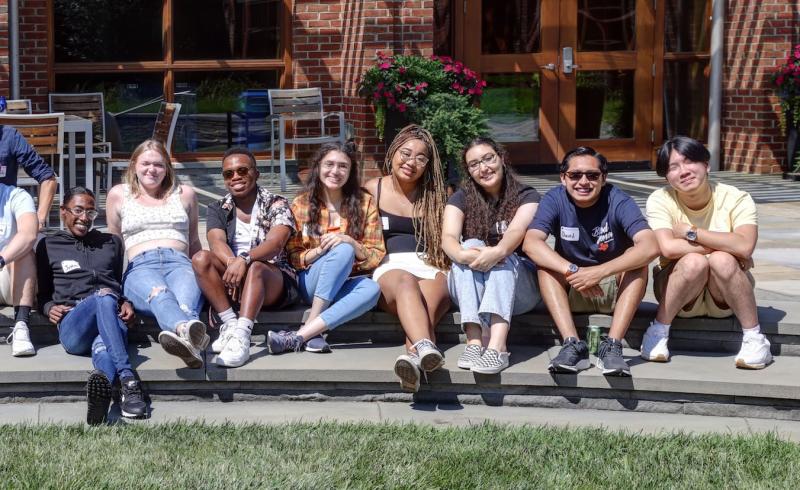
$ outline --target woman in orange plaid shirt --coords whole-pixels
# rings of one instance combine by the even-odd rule
[[[330,348],[321,334],[365,313],[376,305],[381,291],[376,282],[365,276],[350,276],[371,271],[380,263],[385,254],[383,238],[378,211],[372,196],[361,188],[358,175],[355,148],[352,142],[343,145],[338,143],[322,145],[312,160],[311,170],[306,190],[295,198],[291,206],[299,230],[287,244],[290,262],[298,271],[298,280],[301,296],[311,307],[306,323],[296,332],[285,331],[268,333],[268,349],[274,354],[304,348],[311,352],[329,352]]]

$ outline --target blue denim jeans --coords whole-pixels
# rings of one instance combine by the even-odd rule
[[[339,244],[315,261],[310,268],[299,272],[298,279],[301,296],[305,303],[310,304],[315,296],[331,303],[329,307],[320,314],[328,329],[332,330],[346,322],[362,315],[371,309],[376,305],[380,295],[380,289],[377,283],[366,276],[349,278],[355,258],[354,248],[348,244]]]
[[[123,290],[126,297],[130,299],[137,314],[155,318],[161,329],[175,332],[178,325],[193,319],[198,319],[203,302],[203,297],[196,280],[190,259],[184,254],[173,249],[160,247],[140,253],[130,262],[123,278]]]
[[[77,355],[85,355],[91,353],[92,361],[94,368],[102,371],[112,383],[119,377],[133,376],[127,350],[127,328],[118,315],[118,297],[113,294],[102,295],[96,293],[85,298],[67,313],[59,324],[59,340],[67,353]]]
[[[535,269],[531,262],[515,254],[512,254],[486,272],[475,271],[464,264],[453,263],[448,278],[448,286],[453,302],[459,306],[462,326],[466,323],[477,323],[483,328],[489,328],[491,314],[496,314],[509,323],[512,316],[532,310],[540,300]],[[461,244],[463,248],[486,246],[483,241],[476,239],[468,239]]]

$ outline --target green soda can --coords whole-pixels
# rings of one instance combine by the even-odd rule
[[[589,325],[587,332],[587,343],[590,354],[597,354],[599,347],[601,332],[600,326],[595,325]]]

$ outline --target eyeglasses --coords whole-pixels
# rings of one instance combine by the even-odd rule
[[[98,211],[92,209],[88,210],[80,207],[76,207],[72,208],[64,208],[77,218],[85,214],[87,218],[93,221],[98,215]]]
[[[588,172],[575,171],[571,172],[565,172],[565,175],[571,180],[576,182],[581,180],[584,175],[588,180],[593,182],[599,180],[602,174],[601,172]]]
[[[242,177],[246,176],[253,167],[238,167],[234,169],[229,169],[222,172],[223,180],[230,180],[235,174]]]
[[[467,162],[467,167],[470,172],[476,171],[480,166],[482,164],[487,166],[493,162],[498,155],[494,153],[490,153],[485,155],[481,158]]]
[[[406,149],[399,150],[400,157],[404,163],[413,159],[415,163],[418,167],[423,167],[427,165],[429,161],[429,158],[423,155],[418,155],[414,158],[411,151]]]

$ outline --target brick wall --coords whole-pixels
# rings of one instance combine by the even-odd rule
[[[391,0],[354,2],[345,0],[296,0],[292,28],[293,58],[292,78],[294,87],[321,87],[325,96],[326,109],[343,111],[360,146],[363,158],[368,167],[374,168],[375,162],[383,162],[385,143],[378,141],[374,127],[373,108],[356,93],[358,81],[362,73],[372,64],[376,51],[396,53],[432,55],[433,33],[433,0]]]
[[[47,0],[19,0],[20,58],[20,94],[22,98],[31,98],[34,112],[38,111],[43,112],[47,110],[47,95],[48,91],[47,70]],[[8,46],[9,40],[8,9],[8,0],[0,0],[0,94],[10,97]]]
[[[10,95],[9,76],[9,46],[8,11],[8,0],[0,0],[0,94]]]
[[[770,76],[775,67],[783,63],[791,47],[800,41],[800,6],[796,2],[784,0],[761,0],[757,8],[753,7],[753,0],[728,0],[725,27],[725,50],[722,115],[722,145],[724,168],[733,170],[758,173],[780,172],[785,158],[785,137],[781,134],[777,117],[779,113],[778,101],[772,91]]]

